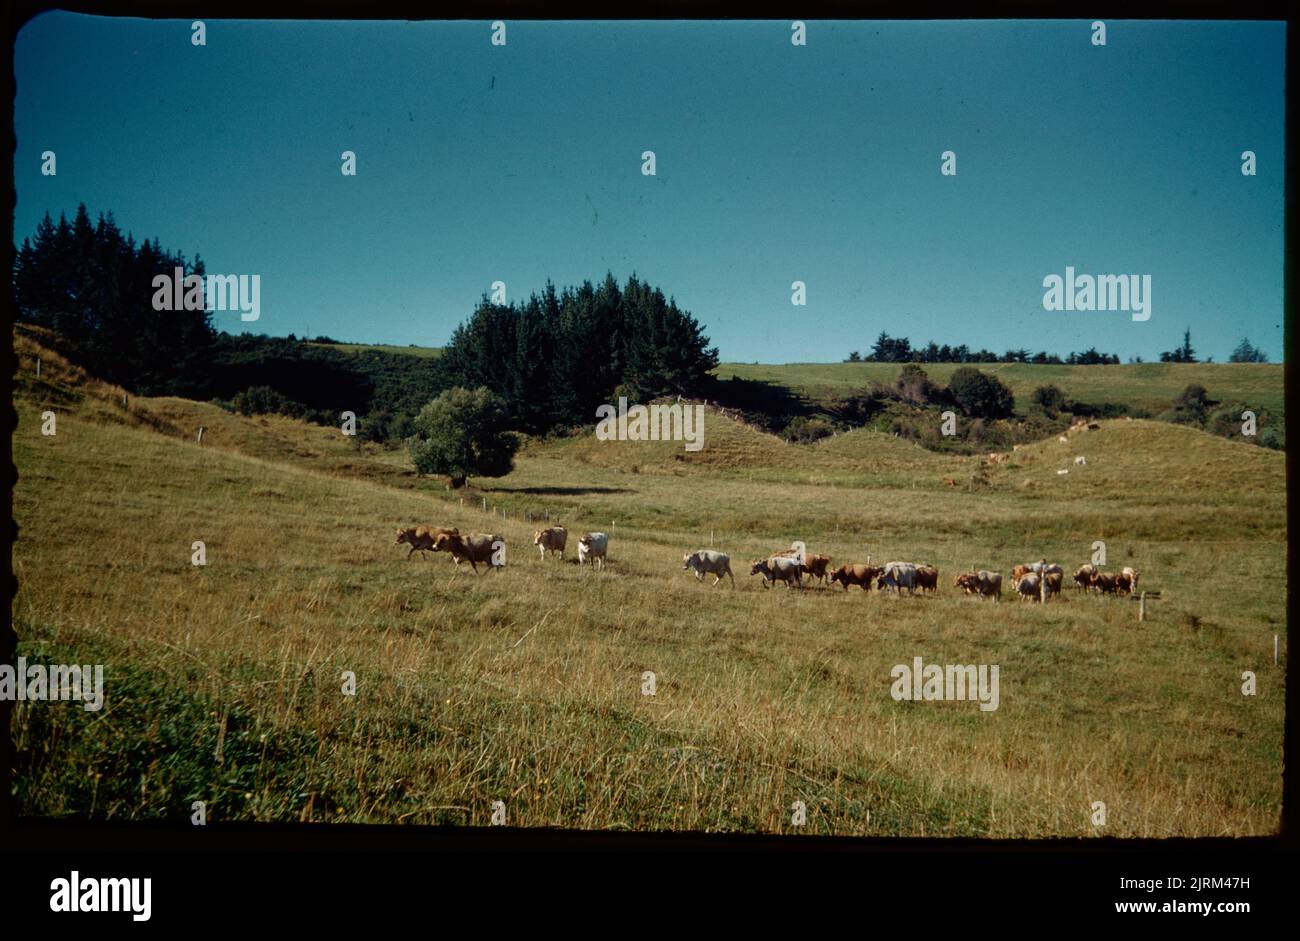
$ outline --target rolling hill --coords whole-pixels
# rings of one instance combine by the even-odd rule
[[[1062,444],[1054,438],[1019,448],[1006,464],[983,468],[977,458],[932,453],[890,436],[859,430],[801,447],[709,411],[702,452],[671,443],[601,442],[588,435],[529,442],[511,474],[455,492],[413,473],[404,455],[283,417],[238,417],[206,403],[129,397],[72,366],[30,337],[19,337],[15,400],[15,629],[28,659],[106,665],[106,704],[100,713],[20,702],[14,712],[15,796],[20,814],[130,820],[188,820],[191,800],[209,801],[209,820],[487,825],[493,801],[504,800],[512,826],[791,832],[791,802],[807,804],[806,833],[893,836],[1047,837],[1272,834],[1280,823],[1286,644],[1286,456],[1163,422],[1111,420]],[[985,603],[953,592],[953,572],[1050,557],[1075,566],[1105,542],[1109,567],[1135,565],[1151,592],[1148,621],[1136,621],[1136,601],[1072,592],[1053,604]],[[798,539],[839,561],[925,559],[941,568],[940,592],[914,598],[823,588],[762,590],[747,563]],[[985,712],[969,702],[905,702],[890,697],[891,668],[920,656],[930,663],[1000,665],[1000,708]],[[509,546],[506,569],[476,577],[441,555],[408,559],[393,530],[417,522],[497,532]],[[610,566],[602,574],[539,556],[530,541],[539,519],[610,533]],[[682,570],[683,553],[710,545],[730,552],[738,587],[708,588]],[[1232,591],[1214,574],[1230,558],[1233,572],[1264,573]],[[1241,695],[1244,670],[1258,675],[1257,695]],[[1105,827],[1090,822],[1096,800],[1108,805]],[[56,413],[57,434],[43,435],[44,412]],[[192,565],[195,541],[205,543],[206,565]],[[1281,637],[1283,664],[1272,665],[1273,636]],[[342,693],[344,672],[355,675],[356,695]],[[655,673],[656,695],[643,695],[646,672]]]

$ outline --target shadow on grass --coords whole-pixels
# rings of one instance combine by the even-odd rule
[[[534,495],[555,495],[576,496],[594,494],[615,494],[636,493],[631,488],[591,486],[582,487],[548,486],[538,486],[536,487],[521,487],[515,488],[509,487],[481,488],[484,493],[514,493]]]

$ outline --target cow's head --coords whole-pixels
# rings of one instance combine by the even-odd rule
[[[690,569],[692,562],[698,559],[698,553],[690,553],[683,556],[684,564],[684,570]]]
[[[533,541],[535,545],[540,544],[541,540],[543,534],[542,531],[535,531]]]
[[[395,545],[400,545],[409,541],[410,541],[414,533],[414,529],[404,528],[398,528],[397,532]]]
[[[753,563],[751,570],[750,575],[758,574],[765,571],[767,567],[767,560],[758,560]]]
[[[433,547],[434,551],[449,551],[451,546],[460,539],[458,532],[454,531],[449,532],[443,531],[438,533],[434,541]]]

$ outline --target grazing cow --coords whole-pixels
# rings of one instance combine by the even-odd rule
[[[918,588],[922,590],[928,590],[933,593],[937,593],[937,589],[939,574],[938,568],[924,563],[916,566],[916,583]]]
[[[1012,570],[1012,576],[1013,580],[1018,580],[1026,574],[1041,574],[1042,572],[1063,574],[1063,568],[1058,564],[1053,563],[1049,564],[1044,561],[1018,565]]]
[[[1035,601],[1040,600],[1039,575],[1031,572],[1017,579],[1016,584],[1016,588],[1021,600],[1029,599]]]
[[[1091,586],[1092,576],[1099,571],[1092,563],[1088,563],[1081,566],[1073,576],[1074,583],[1080,588],[1087,591]]]
[[[714,587],[720,582],[721,574],[727,574],[731,580],[732,587],[735,587],[734,576],[730,567],[728,554],[712,550],[703,549],[684,556],[684,570],[694,570],[697,580],[702,581],[705,574],[710,573],[715,575]]]
[[[1058,443],[1069,443],[1069,437],[1062,435],[1058,437]]]
[[[995,601],[1000,601],[1002,586],[1002,577],[1000,573],[981,570],[977,572],[973,572],[958,574],[953,586],[961,588],[968,594],[977,594],[982,597],[992,596]]]
[[[564,527],[551,527],[534,533],[534,544],[538,546],[543,561],[548,551],[559,553],[562,561],[567,542],[567,532]]]
[[[847,593],[850,585],[858,585],[865,591],[871,591],[872,581],[880,575],[883,569],[866,564],[849,564],[838,567],[829,577],[830,583],[841,583]]]
[[[424,526],[398,528],[395,545],[409,544],[411,548],[408,552],[408,560],[414,552],[418,550],[423,552],[436,551],[435,544],[439,534],[445,533],[451,535],[458,534],[458,529],[431,528]]]
[[[806,554],[802,563],[804,573],[824,584],[825,580],[828,576],[828,567],[831,557],[826,555],[812,554]]]
[[[1113,594],[1117,592],[1117,584],[1115,575],[1106,573],[1096,572],[1092,578],[1090,584],[1104,594],[1108,593]]]
[[[1074,464],[1077,466],[1086,466],[1087,462],[1085,456],[1079,455],[1074,460]]]
[[[1046,592],[1048,596],[1056,595],[1060,594],[1063,578],[1063,573],[1059,572],[1049,572],[1043,576],[1046,586]]]
[[[759,560],[754,563],[751,569],[750,575],[760,574],[764,577],[763,586],[769,589],[776,580],[782,580],[788,590],[792,583],[803,589],[802,577],[803,567],[796,559],[785,556],[773,556],[765,560]]]
[[[903,588],[907,588],[910,594],[914,594],[917,584],[917,568],[913,563],[895,562],[888,562],[877,581],[877,588],[883,590],[891,587],[900,595]]]
[[[450,532],[441,532],[436,539],[433,551],[450,551],[457,566],[463,561],[470,562],[472,569],[478,574],[477,563],[491,563],[494,542],[502,541],[500,536],[492,534],[469,533],[463,536],[454,530]]]
[[[1133,568],[1127,566],[1122,569],[1121,574],[1128,577],[1131,583],[1130,592],[1136,591],[1138,580],[1138,575]]]
[[[578,544],[578,556],[580,565],[585,564],[589,558],[593,560],[593,567],[599,561],[599,568],[603,570],[607,555],[608,535],[602,532],[587,533],[580,537]]]

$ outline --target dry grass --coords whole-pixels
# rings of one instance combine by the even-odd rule
[[[806,802],[809,833],[870,835],[1083,836],[1243,835],[1274,832],[1280,817],[1285,673],[1271,664],[1273,634],[1285,635],[1285,585],[1232,593],[1206,573],[1232,558],[1234,570],[1286,571],[1284,455],[1159,423],[1114,421],[1063,446],[1053,439],[1020,451],[975,494],[944,487],[942,476],[971,472],[973,459],[933,455],[891,438],[855,433],[803,449],[710,414],[704,452],[679,459],[680,446],[571,439],[530,445],[509,478],[481,482],[466,500],[407,472],[401,455],[357,448],[332,432],[283,419],[244,419],[183,400],[133,400],[134,418],[47,354],[41,382],[19,375],[14,618],[27,656],[106,664],[106,708],[95,714],[64,704],[17,708],[18,800],[24,813],[124,818],[188,817],[190,800],[209,800],[211,819],[487,824],[493,800],[505,800],[511,825],[789,832],[791,803]],[[1000,568],[1043,555],[1076,565],[1104,538],[1112,567],[1132,563],[1162,596],[1143,625],[1128,600],[1069,594],[1059,605],[983,604],[952,592],[952,572],[976,564]],[[943,584],[937,597],[895,598],[857,590],[762,591],[745,561],[798,538],[841,561],[911,557],[939,564]],[[984,714],[972,703],[894,702],[889,669],[918,655],[927,662],[1000,664],[1001,708]],[[500,532],[511,552],[506,571],[477,577],[440,556],[407,559],[391,533],[413,521]],[[610,567],[603,575],[537,556],[524,513],[547,513],[571,527],[611,531]],[[733,556],[738,588],[702,586],[681,569],[681,554],[709,542]],[[60,413],[57,437],[40,436],[38,415],[47,407]],[[1092,800],[1107,802],[1109,824],[1099,831],[1088,822]],[[1259,673],[1259,695],[1240,695],[1242,670]],[[208,566],[190,565],[192,541],[206,541]],[[1078,452],[1090,463],[1061,478],[1055,472]],[[357,696],[340,694],[342,671],[356,672]],[[510,516],[484,516],[476,507],[483,496]],[[643,672],[656,673],[657,695],[641,695]],[[202,448],[192,442],[195,422],[210,428]]]

